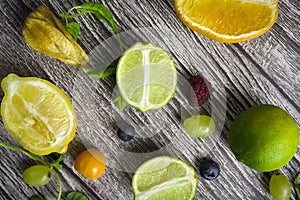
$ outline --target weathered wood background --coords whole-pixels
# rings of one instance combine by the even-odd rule
[[[176,156],[188,162],[197,169],[201,158],[208,156],[221,164],[221,175],[214,181],[207,181],[200,177],[198,170],[199,182],[196,199],[216,200],[220,199],[241,200],[272,199],[268,190],[268,182],[271,175],[257,172],[237,162],[229,148],[228,135],[229,126],[235,117],[246,109],[258,104],[274,104],[286,110],[300,124],[299,106],[300,102],[299,90],[300,74],[300,23],[300,0],[280,0],[279,5],[279,17],[272,29],[261,37],[246,42],[235,44],[224,44],[210,40],[192,31],[182,24],[175,14],[172,0],[146,0],[102,1],[113,13],[120,32],[135,29],[144,41],[154,41],[169,51],[174,59],[179,73],[183,77],[201,73],[213,84],[217,110],[212,110],[213,102],[200,111],[216,115],[218,126],[222,128],[217,135],[203,140],[195,140],[183,134],[180,123],[184,114],[181,110],[180,90],[171,103],[159,111],[143,114],[128,107],[122,115],[109,101],[112,97],[115,81],[113,77],[99,80],[87,76],[84,70],[71,67],[32,50],[26,43],[22,35],[22,29],[26,16],[39,5],[43,4],[56,14],[63,13],[72,7],[87,1],[73,0],[34,1],[30,0],[0,0],[0,80],[10,73],[15,73],[21,76],[37,76],[51,81],[64,90],[72,100],[78,116],[78,130],[75,139],[71,142],[63,162],[63,169],[59,171],[63,181],[63,196],[69,191],[77,190],[85,193],[89,199],[111,200],[120,199],[132,199],[131,184],[132,170],[145,159],[158,155],[165,154]],[[22,171],[36,162],[18,153],[0,148],[1,155],[0,164],[0,199],[27,199],[35,194],[43,194],[50,199],[57,196],[57,182],[53,180],[46,186],[36,188],[26,185],[22,180]],[[97,147],[107,155],[108,166],[103,176],[95,181],[86,180],[73,169],[73,162],[77,155],[87,147]],[[90,15],[85,15],[75,20],[81,24],[82,30],[79,37],[79,44],[89,53],[103,41],[112,36],[110,29]],[[139,132],[136,139],[129,143],[122,143],[116,135],[117,127],[116,119],[122,117],[127,121],[134,123]],[[291,162],[280,170],[292,181],[300,168],[300,151],[298,150]],[[5,130],[1,120],[0,126],[1,140],[15,145],[19,145]],[[130,158],[130,152],[136,153],[137,159]],[[294,189],[291,199],[297,199]],[[44,158],[51,160],[55,156],[48,156]],[[222,120],[226,113],[224,127]],[[0,91],[0,99],[4,93]],[[145,28],[145,33],[139,30]],[[164,151],[157,151],[166,147]]]

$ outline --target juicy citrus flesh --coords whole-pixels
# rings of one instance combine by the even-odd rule
[[[278,107],[271,105],[259,105],[247,110],[235,119],[230,128],[229,140],[231,149],[239,161],[256,170],[262,172],[267,172],[279,169],[288,163],[292,158],[296,152],[298,146],[299,134],[299,130],[296,123],[287,112]]]
[[[105,170],[106,166],[106,160],[104,155],[99,150],[95,149],[91,148],[93,149],[88,149],[82,152],[76,159],[74,164],[74,168],[81,174],[85,177],[94,180],[102,176]]]
[[[61,154],[66,152],[68,147],[68,143],[72,140],[75,134],[77,122],[76,119],[76,114],[70,101],[60,88],[49,82],[43,79],[32,77],[21,78],[14,74],[10,74],[2,80],[1,85],[4,92],[4,97],[1,104],[1,114],[4,125],[8,132],[27,150],[37,155],[45,155],[54,152],[61,153]]]
[[[183,200],[189,200],[194,199],[198,182],[198,180],[193,168],[182,160],[173,157],[165,156],[161,156],[149,160],[142,164],[136,171],[133,177],[132,182],[132,186],[135,198],[135,200],[158,200],[162,199]]]
[[[177,72],[173,61],[168,52],[157,46],[151,43],[143,43],[140,42],[136,43],[126,51],[125,51],[118,64],[117,73],[117,80],[118,88],[123,98],[129,105],[138,109],[143,112],[159,109],[168,103],[173,96],[175,92],[177,81]]]
[[[278,0],[175,0],[175,7],[177,14],[184,24],[185,24],[193,30],[198,32],[212,39],[222,42],[228,42],[232,43],[245,41],[262,35],[272,27],[276,20],[278,15]]]

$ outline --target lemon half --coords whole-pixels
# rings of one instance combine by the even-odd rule
[[[4,92],[4,97],[1,104],[1,114],[4,125],[7,130],[23,147],[25,149],[36,155],[44,155],[56,152],[61,154],[66,152],[68,147],[69,142],[73,139],[75,134],[77,125],[76,114],[70,100],[62,90],[50,82],[40,78],[32,77],[21,78],[14,74],[10,74],[2,80],[1,85]]]

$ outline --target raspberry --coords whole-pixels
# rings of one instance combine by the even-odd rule
[[[194,107],[202,106],[205,103],[210,99],[211,90],[211,86],[209,82],[201,76],[199,74],[198,76],[194,76],[190,77],[189,82],[192,88],[189,89],[188,100],[189,100],[189,104]]]

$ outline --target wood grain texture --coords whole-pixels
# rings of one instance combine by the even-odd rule
[[[124,113],[120,113],[115,105],[109,103],[113,95],[115,80],[111,77],[100,80],[88,76],[83,69],[74,68],[32,50],[26,43],[22,35],[22,29],[26,16],[39,5],[43,4],[57,14],[65,12],[70,8],[87,1],[80,0],[26,1],[17,1],[1,0],[0,5],[0,80],[10,73],[15,73],[21,76],[37,76],[51,81],[64,90],[72,100],[78,116],[78,128],[75,139],[71,142],[63,162],[63,169],[59,171],[63,181],[64,198],[68,191],[77,190],[86,194],[89,199],[112,200],[125,200],[132,199],[131,184],[132,172],[142,161],[156,155],[166,154],[178,157],[188,162],[197,169],[202,158],[208,155],[221,165],[221,175],[216,180],[209,182],[200,177],[198,170],[199,182],[196,199],[217,200],[221,199],[240,200],[263,200],[272,199],[268,191],[269,174],[260,173],[250,169],[237,161],[230,150],[228,142],[228,133],[230,125],[234,118],[246,109],[258,104],[274,104],[288,111],[300,125],[299,101],[300,61],[300,32],[300,2],[296,0],[284,0],[279,2],[279,17],[273,28],[261,37],[246,42],[235,44],[226,44],[215,42],[192,31],[182,24],[176,16],[171,0],[153,0],[101,1],[113,12],[117,25],[121,32],[135,30],[135,35],[128,37],[128,43],[134,39],[154,41],[169,51],[174,59],[180,76],[185,77],[201,73],[213,84],[216,107],[221,112],[215,112],[218,119],[223,117],[222,110],[226,115],[224,126],[220,135],[202,140],[192,139],[184,134],[180,124],[184,114],[184,104],[180,96],[183,91],[177,90],[174,99],[164,108],[157,112],[141,113],[127,107]],[[22,171],[35,163],[21,154],[1,148],[0,171],[0,199],[27,199],[35,194],[43,194],[52,200],[57,194],[57,183],[54,179],[46,186],[36,188],[27,186],[22,180]],[[73,165],[76,156],[85,149],[91,147],[98,147],[107,156],[108,166],[103,176],[95,181],[86,180],[74,170]],[[85,15],[76,19],[82,28],[78,42],[88,54],[106,39],[112,36],[111,29],[90,15]],[[128,122],[133,123],[138,132],[138,138],[129,143],[123,143],[116,136],[117,127],[116,119],[122,116]],[[292,181],[300,168],[300,153],[299,148],[292,161],[280,170]],[[17,142],[4,130],[2,119],[0,124],[1,140],[18,146]],[[137,152],[137,159],[130,158],[125,152]],[[201,112],[210,113],[212,104],[208,104]],[[55,158],[55,154],[44,158],[50,160]],[[292,200],[297,198],[293,189]],[[2,100],[3,94],[1,89],[0,97]]]

